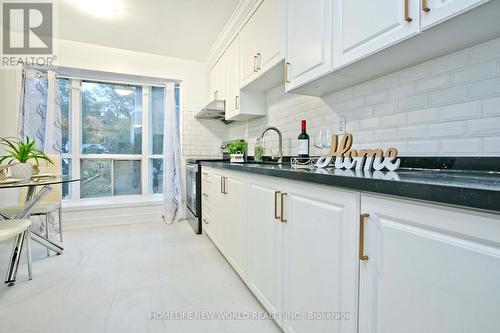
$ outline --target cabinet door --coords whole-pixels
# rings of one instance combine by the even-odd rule
[[[421,25],[423,30],[427,29],[444,21],[484,3],[488,2],[488,0],[422,0],[421,15]]]
[[[237,36],[230,45],[226,51],[226,86],[227,90],[226,95],[227,95],[226,102],[226,119],[230,118],[233,114],[238,112],[240,103],[239,99],[240,89],[239,90],[240,84],[240,67],[239,60],[240,62],[239,54],[240,48],[239,41],[239,37]]]
[[[311,0],[307,1],[299,0],[286,0],[286,44],[287,82],[286,86],[287,90],[293,89],[328,73],[332,70],[332,0]]]
[[[256,12],[256,17],[258,33],[258,61],[257,65],[259,72],[265,72],[283,59],[283,46],[284,24],[284,0],[264,0]]]
[[[283,292],[283,272],[282,268],[283,260],[282,234],[283,226],[279,219],[275,219],[275,211],[279,211],[279,207],[275,207],[275,192],[281,190],[281,185],[267,177],[252,176],[248,178],[248,199],[246,203],[248,206],[248,259],[247,280],[250,288],[256,296],[270,313],[282,312],[283,306],[282,302]]]
[[[226,175],[225,182],[225,193],[226,201],[223,208],[226,216],[223,220],[224,222],[224,231],[225,235],[224,242],[225,254],[235,269],[242,277],[245,276],[246,265],[245,250],[245,241],[244,236],[245,228],[246,212],[244,211],[245,183],[244,179],[231,173]]]
[[[212,68],[210,72],[210,100],[225,100],[226,96],[226,56],[224,52],[217,62]]]
[[[208,235],[221,252],[223,252],[225,243],[224,241],[225,237],[225,222],[226,216],[225,212],[226,198],[222,192],[223,176],[219,173],[213,172],[211,176],[212,182],[210,188],[210,206],[211,210],[209,223],[210,223]]]
[[[333,68],[335,69],[372,54],[419,32],[419,12],[420,4],[419,0],[374,0],[370,1],[360,0],[334,0],[333,35]]]
[[[339,320],[314,318],[304,318],[296,320],[285,318],[284,326],[285,332],[291,333],[356,332],[358,264],[356,246],[358,238],[356,221],[359,215],[359,193],[303,184],[284,185],[284,190],[287,194],[283,201],[286,222],[285,249],[285,272],[284,313],[315,314],[326,313],[330,314],[337,313],[345,318]]]
[[[360,262],[359,333],[411,333],[434,332],[446,333],[467,332],[483,333],[498,332],[500,328],[500,317],[497,312],[500,306],[500,217],[407,201],[362,195],[361,211],[370,215],[365,223],[365,247],[363,252],[369,259]]]
[[[240,87],[242,87],[253,80],[257,74],[258,33],[258,24],[255,13],[245,25],[242,29],[239,34],[240,38],[240,67],[241,65],[240,76],[241,82]]]

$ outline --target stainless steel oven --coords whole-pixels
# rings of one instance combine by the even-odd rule
[[[196,233],[199,234],[202,232],[201,230],[200,215],[201,217],[199,196],[201,189],[201,182],[199,168],[200,167],[198,163],[190,163],[189,160],[186,166],[186,201],[188,217],[188,221],[191,225]]]

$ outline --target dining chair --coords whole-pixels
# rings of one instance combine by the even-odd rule
[[[27,219],[20,219],[16,220],[0,220],[0,241],[6,240],[17,236],[22,235],[26,246],[27,259],[29,280],[32,280],[32,267],[31,244],[31,221]]]
[[[46,238],[49,238],[49,231],[50,219],[52,218],[52,214],[57,211],[60,237],[60,241],[63,242],[62,211],[61,203],[62,197],[62,184],[52,185],[52,191],[38,204],[34,208],[30,216],[44,216],[44,229]],[[39,174],[48,174],[61,175],[61,159],[59,155],[47,155],[52,160],[53,164],[49,164],[48,162],[44,161],[38,166]],[[0,212],[8,216],[15,216],[21,211],[25,203],[27,193],[27,189],[21,188],[19,191],[19,204],[0,208]],[[47,248],[47,254],[50,255],[50,250]]]

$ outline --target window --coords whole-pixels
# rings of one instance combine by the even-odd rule
[[[164,97],[164,88],[159,86],[135,85],[79,80],[59,79],[60,85],[63,145],[63,174],[78,174],[92,181],[77,182],[63,188],[63,197],[67,199],[92,198],[116,196],[163,193],[163,165]],[[179,90],[177,86],[176,91],[176,106],[178,110]]]

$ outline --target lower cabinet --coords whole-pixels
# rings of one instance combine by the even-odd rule
[[[487,333],[500,332],[500,216],[377,195],[369,195],[337,188],[240,172],[229,172],[217,169],[209,169],[210,184],[209,223],[205,231],[267,310],[276,315],[276,321],[286,333],[336,332],[341,333],[411,333],[432,332],[449,333],[464,332]]]
[[[360,262],[359,307],[359,333],[411,333],[434,332],[447,333],[466,332],[500,332],[500,219],[496,216],[390,198],[362,195],[361,212],[369,214],[364,219],[364,254],[366,258]]]
[[[249,208],[248,213],[248,265],[247,284],[269,313],[282,313],[283,309],[283,236],[285,224],[281,222],[279,217],[280,211],[279,203],[280,199],[279,194],[282,187],[280,183],[268,177],[254,176],[248,176],[248,197],[246,201]],[[282,325],[282,318],[277,317],[278,324]]]
[[[295,313],[300,314],[299,318],[285,317],[284,328],[286,333],[339,332],[356,333],[358,268],[358,260],[356,246],[358,237],[356,224],[359,208],[359,193],[307,184],[291,183],[286,182],[283,188],[283,219],[287,220],[285,227],[284,248],[285,263],[284,270],[284,310],[286,314]]]

